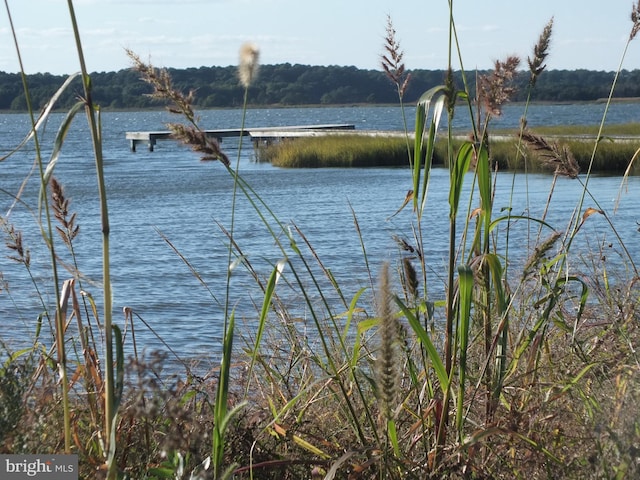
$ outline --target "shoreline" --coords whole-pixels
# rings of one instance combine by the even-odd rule
[[[343,103],[339,104],[299,104],[295,105],[275,104],[259,105],[261,104],[248,105],[247,109],[251,110],[274,109],[319,108],[382,108],[399,107],[398,103]],[[550,101],[542,100],[529,102],[529,105],[539,105],[543,106],[550,105],[594,105],[606,103],[608,98],[599,98],[601,99],[586,101]],[[114,108],[106,106],[99,109],[103,112],[145,112],[166,111],[165,106],[160,105],[156,107],[150,107]],[[615,97],[610,100],[611,103],[622,104],[640,104],[640,97]],[[243,108],[239,107],[197,107],[197,111],[217,111],[240,110]],[[30,113],[26,110],[12,110],[0,109],[0,114],[25,114]],[[525,105],[525,102],[509,102],[508,105],[518,106],[519,105]],[[60,113],[68,111],[68,109],[54,109],[53,113]],[[404,105],[410,108],[415,106],[413,102],[409,104]]]

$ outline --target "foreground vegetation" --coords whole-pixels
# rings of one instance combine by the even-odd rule
[[[40,156],[39,129],[59,97],[55,94],[39,119],[28,102],[33,127],[26,140],[32,143],[41,189],[35,224],[51,263],[51,277],[31,277],[45,311],[34,323],[34,346],[18,352],[7,350],[0,374],[0,451],[15,453],[78,453],[82,478],[291,478],[636,478],[639,473],[640,423],[635,407],[640,399],[639,324],[639,277],[635,257],[619,239],[614,213],[601,209],[588,183],[604,138],[605,116],[590,145],[589,161],[581,178],[582,193],[559,224],[513,212],[527,210],[520,205],[493,212],[494,165],[498,142],[492,141],[490,123],[513,93],[519,57],[496,62],[494,70],[478,77],[477,92],[449,77],[420,96],[416,108],[416,129],[395,146],[407,167],[411,236],[396,235],[398,254],[392,266],[368,258],[363,238],[359,253],[371,283],[346,298],[340,283],[302,231],[278,219],[239,173],[240,151],[234,162],[199,126],[191,97],[176,88],[169,72],[144,63],[130,51],[136,72],[150,85],[153,97],[170,103],[179,120],[168,125],[175,137],[226,173],[233,185],[230,224],[220,226],[228,239],[226,264],[226,291],[211,302],[224,326],[218,369],[198,377],[186,364],[184,374],[172,379],[162,375],[163,354],[136,354],[128,361],[124,357],[122,328],[140,328],[134,311],[126,309],[122,326],[112,314],[110,282],[108,197],[103,169],[99,110],[93,102],[91,78],[86,71],[73,8],[68,0],[81,66],[82,98],[70,108],[48,163]],[[100,295],[87,296],[80,264],[63,264],[59,253],[66,248],[73,258],[79,224],[54,170],[68,127],[78,112],[85,112],[92,135],[101,219],[103,276]],[[571,149],[526,128],[524,121],[510,162],[528,161],[533,150],[553,172],[549,202],[558,176],[576,178],[579,168]],[[244,200],[258,213],[266,240],[279,246],[279,257],[264,260],[271,273],[264,278],[235,240],[235,207]],[[433,255],[427,215],[432,207],[428,188],[437,150],[449,170],[448,201],[441,214],[449,219],[446,259]],[[234,305],[256,301],[230,285],[235,269],[243,269],[262,291],[252,331],[237,332]],[[388,20],[382,65],[404,107],[408,80],[392,23]],[[553,25],[549,21],[529,57],[527,91],[532,92],[544,71]],[[1,220],[10,257],[30,272],[30,248],[8,215]],[[245,111],[258,66],[257,46],[242,47],[239,73]],[[470,112],[472,127],[466,140],[459,139],[447,124],[444,145],[436,137],[441,121]],[[591,242],[579,242],[596,219],[604,220],[606,235]],[[450,58],[457,56],[453,2],[449,2]],[[640,30],[640,2],[633,7],[629,44]],[[196,266],[165,239],[205,288]],[[524,231],[527,242],[515,244],[511,237]],[[64,265],[73,277],[61,282]],[[30,100],[29,85],[24,76],[25,99]],[[22,192],[8,192],[20,204]],[[375,148],[388,148],[384,139]],[[55,298],[48,304],[45,291]]]

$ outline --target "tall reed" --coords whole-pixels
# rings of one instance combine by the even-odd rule
[[[67,3],[75,41],[80,68],[84,96],[80,102],[76,104],[76,108],[84,107],[92,141],[100,205],[100,210],[102,241],[103,306],[105,349],[105,374],[104,419],[105,453],[107,457],[108,473],[108,479],[115,479],[117,475],[115,460],[116,444],[114,427],[117,411],[117,396],[115,372],[116,368],[113,356],[114,342],[113,335],[119,336],[119,330],[112,322],[112,298],[110,264],[110,245],[109,240],[110,230],[108,206],[106,189],[99,108],[94,104],[92,99],[91,80],[86,66],[79,29],[72,0],[68,0]],[[121,338],[116,338],[117,345],[121,344]],[[120,370],[124,365],[119,364]]]
[[[52,222],[52,213],[64,228],[56,227],[66,245],[72,250],[72,242],[78,230],[73,216],[67,217],[67,203],[60,185],[52,177],[72,121],[78,111],[85,110],[89,124],[96,167],[102,221],[103,247],[103,265],[105,349],[104,416],[102,423],[103,431],[97,434],[103,440],[101,452],[107,464],[108,478],[115,478],[116,472],[114,462],[115,442],[113,431],[117,406],[117,397],[112,334],[120,331],[111,323],[112,313],[109,265],[109,224],[103,165],[99,114],[91,98],[91,83],[85,64],[79,32],[72,1],[68,0],[67,4],[81,70],[79,74],[71,75],[51,99],[36,121],[22,62],[16,32],[11,22],[16,50],[18,54],[23,81],[23,87],[31,120],[31,131],[17,149],[21,148],[30,140],[34,140],[36,160],[40,181],[40,197],[39,210],[44,214],[44,223],[40,226],[44,241],[50,253],[50,265],[53,276],[53,287],[55,294],[55,333],[58,371],[60,378],[64,424],[64,451],[70,454],[72,446],[71,403],[69,392],[71,381],[68,377],[67,332],[67,311],[72,310],[81,323],[73,280],[60,285],[59,260],[55,245]],[[46,165],[42,158],[39,131],[54,108],[57,100],[77,76],[81,77],[84,94],[83,98],[68,111],[58,131],[49,161]],[[82,338],[88,369],[90,363],[94,364],[90,352],[94,350]],[[52,188],[53,202],[49,205],[46,192]],[[102,385],[101,380],[95,376],[94,386]],[[5,2],[8,17],[11,21],[11,13],[7,2]],[[123,366],[121,361],[117,367],[121,372]],[[120,346],[120,339],[115,342]]]
[[[529,333],[529,340],[519,344],[513,352],[509,352],[510,319],[514,298],[507,284],[507,269],[510,259],[498,255],[496,226],[506,220],[505,252],[509,253],[509,237],[512,206],[505,218],[493,218],[494,181],[491,148],[488,132],[491,119],[500,114],[502,105],[514,92],[512,85],[520,60],[513,55],[504,61],[497,61],[492,73],[478,77],[474,106],[472,92],[457,89],[449,79],[425,93],[417,105],[412,192],[418,243],[414,250],[425,252],[425,247],[421,241],[421,218],[427,205],[428,179],[441,112],[445,107],[449,120],[448,141],[450,181],[449,188],[449,247],[444,308],[444,341],[441,350],[433,347],[406,308],[402,309],[429,355],[429,359],[439,373],[443,395],[434,436],[433,467],[443,460],[442,453],[448,444],[450,401],[455,398],[457,439],[462,442],[465,434],[466,376],[476,377],[476,388],[485,385],[485,426],[492,423],[502,395],[507,376],[514,373],[513,366],[525,351],[529,351],[535,366],[541,354],[540,346],[546,337],[551,316],[570,283],[575,283],[582,291],[579,302],[578,322],[586,303],[589,288],[579,278],[566,272],[564,260],[551,267],[558,278],[545,286],[548,290],[547,307]],[[519,142],[526,143],[546,155],[553,164],[557,175],[577,176],[578,166],[571,152],[525,130],[527,103]],[[528,62],[531,74],[530,91],[544,70],[549,48],[553,22],[553,18],[545,27]],[[460,100],[469,108],[473,128],[468,141],[455,148],[450,125]],[[460,234],[458,227],[462,186],[473,166],[473,183],[467,206],[468,211]],[[467,357],[469,348],[477,348],[468,341],[471,333],[482,346],[482,368],[477,372],[470,372]],[[458,48],[452,1],[450,2],[450,60]],[[482,325],[474,333],[470,328],[471,324]],[[540,219],[530,219],[544,225],[545,215]],[[457,377],[454,372],[454,365],[458,365]],[[566,251],[559,258],[566,259]],[[581,211],[581,200],[576,211]],[[430,302],[425,292],[425,303]]]
[[[234,313],[230,311],[231,303],[231,283],[233,251],[233,245],[235,241],[235,218],[237,197],[239,185],[238,177],[246,117],[249,87],[256,77],[258,69],[259,51],[257,45],[246,43],[240,49],[238,73],[240,82],[244,88],[244,98],[242,110],[241,132],[239,142],[235,170],[228,168],[229,173],[233,176],[233,184],[231,214],[229,233],[228,263],[224,312],[224,339],[220,377],[214,409],[215,422],[213,444],[212,443],[213,473],[215,478],[221,478],[230,477],[235,466],[230,464],[225,473],[224,467],[225,435],[226,428],[233,413],[242,408],[243,404],[239,404],[229,413],[227,403],[230,384],[230,374],[231,362],[234,352],[232,347],[234,334]]]
[[[35,146],[36,154],[36,160],[40,181],[40,196],[41,202],[40,207],[44,212],[45,220],[41,230],[44,240],[48,247],[52,269],[56,302],[55,325],[57,353],[57,363],[61,381],[63,413],[64,421],[64,450],[68,453],[71,447],[71,430],[69,396],[68,386],[66,356],[64,340],[65,321],[61,304],[62,299],[59,282],[55,248],[54,243],[51,211],[46,200],[47,181],[48,177],[42,157],[38,138],[37,123],[35,118],[25,72],[21,57],[20,50],[8,3],[4,1],[20,66],[22,82],[28,109],[30,113],[31,133]]]

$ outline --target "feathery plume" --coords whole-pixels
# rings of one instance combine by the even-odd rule
[[[399,357],[399,334],[401,330],[396,319],[391,310],[391,293],[389,267],[386,262],[381,269],[377,297],[377,303],[379,322],[380,351],[376,361],[376,380],[378,395],[382,405],[382,410],[386,419],[391,418],[392,412],[396,405],[399,386],[398,382],[400,377],[399,366],[400,362]]]
[[[171,132],[171,136],[184,144],[189,146],[193,151],[201,154],[201,161],[210,161],[217,160],[221,161],[224,165],[229,166],[230,162],[226,154],[220,148],[219,141],[214,137],[210,137],[202,130],[193,126],[176,123],[168,123],[167,126]]]
[[[527,260],[523,268],[522,273],[523,278],[530,276],[538,266],[540,262],[555,244],[562,234],[560,232],[554,231],[550,236],[543,241],[540,245],[536,246],[534,250]]]
[[[418,290],[419,282],[416,271],[412,264],[410,258],[404,257],[402,261],[403,269],[403,288],[404,286],[406,297],[414,301],[418,296]]]
[[[401,48],[400,43],[396,37],[396,31],[393,25],[390,15],[387,15],[386,31],[384,47],[385,52],[381,57],[381,65],[386,75],[397,87],[400,98],[403,98],[409,83],[411,75],[405,73],[405,65],[403,61],[404,52]]]
[[[239,62],[238,73],[240,81],[243,87],[248,88],[257,76],[259,64],[259,48],[254,43],[248,42],[242,45],[239,52]]]
[[[577,178],[580,169],[579,165],[571,151],[566,145],[560,146],[557,142],[549,143],[542,137],[525,130],[522,134],[522,140],[534,151],[539,155],[543,162],[544,166],[553,168],[556,175],[566,176],[570,178]]]
[[[393,239],[398,245],[400,249],[414,255],[419,259],[422,259],[422,254],[421,250],[417,247],[412,246],[408,241],[403,238],[393,234]]]
[[[554,18],[552,17],[543,30],[539,38],[537,43],[534,47],[534,51],[533,58],[528,57],[528,63],[531,74],[530,82],[534,86],[538,77],[545,69],[546,67],[545,61],[549,53],[548,52],[550,44]]]
[[[14,225],[4,225],[7,231],[8,237],[6,241],[6,246],[16,254],[8,257],[9,259],[19,263],[24,264],[28,269],[30,266],[30,253],[23,243],[22,233],[15,229]],[[1,223],[5,224],[6,222],[3,218]]]
[[[69,210],[70,200],[65,197],[63,185],[54,177],[51,177],[50,183],[51,191],[51,203],[55,218],[63,227],[56,226],[56,229],[60,235],[63,241],[67,246],[71,246],[71,244],[79,232],[79,226],[75,224],[76,216],[75,212],[69,216]]]
[[[196,123],[196,117],[192,105],[196,93],[192,90],[185,95],[174,87],[171,76],[165,68],[159,69],[155,68],[151,63],[146,63],[141,60],[139,56],[132,51],[128,49],[125,51],[134,64],[133,69],[139,73],[143,81],[153,87],[153,92],[146,96],[157,100],[168,101],[169,105],[165,108],[172,113],[184,115],[191,123]]]
[[[630,33],[629,41],[633,40],[640,30],[640,0],[639,0],[637,5],[633,6],[631,14],[631,20],[633,24],[632,29]]]
[[[478,76],[478,94],[479,100],[484,106],[488,114],[498,116],[501,114],[501,108],[503,104],[510,100],[516,89],[513,85],[513,81],[516,75],[520,61],[519,57],[513,55],[508,57],[505,61],[496,60],[494,64],[494,71],[490,74]]]
[[[134,63],[134,70],[140,74],[142,80],[152,86],[153,92],[148,95],[152,98],[170,102],[166,109],[172,113],[184,116],[190,124],[172,123],[166,124],[174,138],[188,146],[194,151],[202,154],[201,161],[218,160],[229,167],[230,162],[226,154],[221,150],[219,141],[214,137],[210,137],[200,128],[192,105],[196,93],[192,90],[186,95],[174,88],[170,74],[166,69],[157,69],[149,63],[145,63],[133,51],[126,49],[127,54]]]

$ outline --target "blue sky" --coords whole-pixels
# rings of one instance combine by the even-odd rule
[[[354,65],[361,68],[379,68],[387,13],[391,16],[402,47],[407,68],[441,69],[447,66],[447,44],[448,0],[76,0],[75,5],[89,71],[111,71],[130,67],[124,49],[129,48],[158,66],[176,67],[223,66],[236,65],[238,48],[244,41],[251,41],[260,46],[262,64],[295,63],[318,65]],[[554,30],[551,53],[547,63],[549,69],[569,69],[616,70],[631,28],[630,14],[634,1],[628,0],[452,0],[465,69],[490,68],[494,61],[515,53],[525,60],[547,21],[554,16]],[[8,0],[26,71],[68,74],[78,70],[66,0]],[[4,2],[0,8],[0,71],[15,72],[19,69]],[[636,38],[628,51],[623,68],[640,69],[640,38]]]

